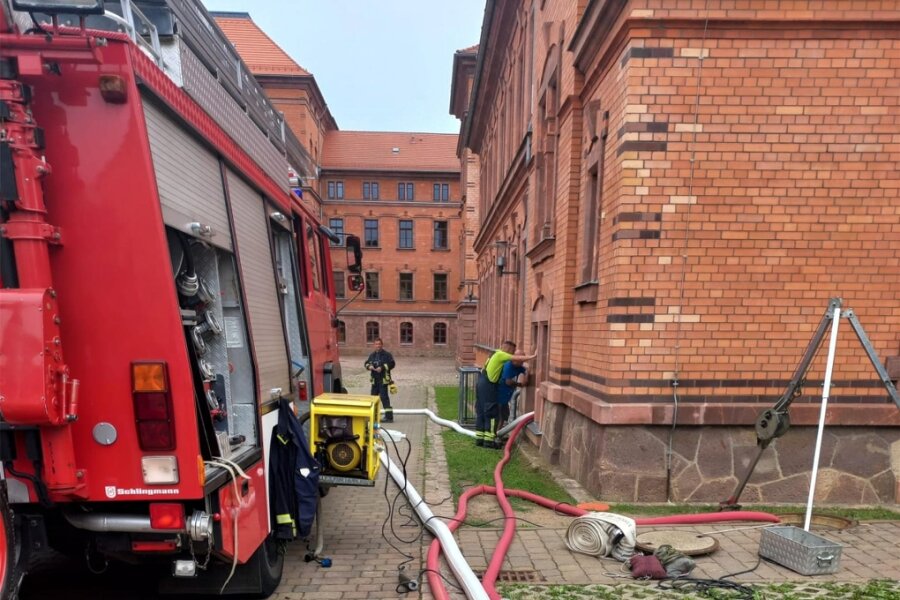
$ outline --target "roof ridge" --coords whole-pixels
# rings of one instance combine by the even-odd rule
[[[271,46],[270,50],[273,49],[279,53],[297,68],[307,75],[311,75],[311,72],[300,64],[289,54],[253,20],[249,13],[235,13],[238,14],[246,14],[247,18],[233,16],[226,13],[223,17],[217,17],[212,13],[217,23],[221,20],[228,19],[238,21],[245,21],[250,23],[255,30],[259,33],[269,42]],[[229,37],[229,41],[237,48],[237,45]]]
[[[209,15],[215,18],[217,17],[222,18],[239,18],[243,20],[252,20],[249,12],[241,11],[208,11]]]
[[[344,129],[342,130],[337,130],[328,132],[329,134],[334,133],[357,133],[386,134],[417,135],[431,135],[454,136],[458,136],[458,133],[433,132],[413,131],[401,131],[369,130],[353,130]]]

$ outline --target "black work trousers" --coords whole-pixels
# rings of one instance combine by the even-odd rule
[[[493,443],[496,437],[496,432],[499,421],[499,406],[497,402],[497,384],[490,381],[483,371],[479,376],[476,385],[476,421],[475,425],[476,441],[480,440],[484,442]]]

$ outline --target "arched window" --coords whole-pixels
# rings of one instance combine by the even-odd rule
[[[366,343],[374,343],[376,339],[380,338],[380,330],[379,323],[374,321],[367,321],[366,324]]]
[[[338,343],[346,343],[346,325],[344,321],[340,320],[339,319],[337,327],[337,339]]]
[[[400,327],[400,344],[413,344],[413,324],[410,322],[401,322]]]
[[[440,345],[447,345],[447,323],[434,323],[433,330],[433,343]]]

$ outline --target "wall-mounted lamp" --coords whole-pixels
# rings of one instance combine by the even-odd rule
[[[505,270],[507,263],[508,248],[509,244],[507,241],[501,240],[497,240],[495,243],[497,250],[496,264],[498,275],[502,276],[507,274],[518,275],[518,270]]]
[[[465,290],[465,294],[463,300],[469,302],[477,301],[477,297],[475,295],[475,287],[477,286],[478,282],[474,280],[464,280]]]

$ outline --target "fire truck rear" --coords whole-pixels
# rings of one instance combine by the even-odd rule
[[[287,173],[315,176],[314,167],[198,1],[118,2],[114,12],[95,1],[1,0],[0,5],[0,449],[0,598],[14,597],[33,550],[48,546],[87,558],[95,569],[115,559],[159,565],[164,591],[271,594],[281,578],[283,558],[272,536],[267,448],[283,397],[302,411],[308,391],[341,391],[333,329],[311,340],[309,318],[335,320],[328,240],[333,236],[291,192]],[[346,239],[351,268],[360,265],[358,238]],[[328,315],[306,314],[310,305],[326,308]]]

